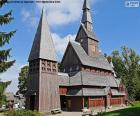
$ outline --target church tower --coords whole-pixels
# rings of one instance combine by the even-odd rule
[[[95,33],[93,32],[93,28],[92,24],[93,24],[91,16],[89,2],[88,0],[84,0],[83,9],[83,14],[80,27],[76,38],[76,41],[79,42],[85,51],[89,56],[94,57],[98,55],[99,51],[98,46],[98,42],[99,42],[96,37]]]
[[[29,73],[27,83],[26,105],[27,108],[31,110],[37,110],[40,112],[49,112],[53,109],[61,108],[60,107],[59,89],[58,78],[58,69],[56,56],[54,44],[53,42],[47,21],[44,10],[42,10],[42,12],[38,27],[29,57],[28,62],[29,60]]]

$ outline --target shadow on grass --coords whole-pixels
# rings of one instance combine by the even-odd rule
[[[102,114],[98,115],[95,116],[140,116],[140,107],[130,107],[132,108],[128,108],[114,111]]]

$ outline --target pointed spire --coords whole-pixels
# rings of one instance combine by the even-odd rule
[[[88,0],[84,0],[83,9],[83,10],[88,9],[90,10],[90,6]]]
[[[31,51],[29,57],[28,61],[29,59],[29,61],[34,60],[39,58],[44,59],[55,61],[57,61],[56,56],[54,44],[52,39],[51,35],[47,21],[45,13],[45,9],[43,7],[41,17],[39,23],[36,34],[34,40]]]
[[[92,20],[91,16],[90,11],[89,1],[88,0],[84,0],[83,8],[83,12],[82,21],[81,21],[85,26],[88,31],[92,31]]]

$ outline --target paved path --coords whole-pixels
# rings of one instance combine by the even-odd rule
[[[78,116],[82,116],[82,112],[61,112],[63,113],[59,114],[54,115],[54,116]],[[50,115],[48,116],[53,116],[53,115]]]
[[[61,112],[63,113],[59,114],[54,115],[54,116],[78,116],[82,116],[82,112]],[[129,107],[124,106],[126,107],[114,107],[110,109],[109,109],[105,112],[115,111],[116,110],[128,108]],[[101,109],[99,110],[95,112],[94,113],[95,116],[98,112],[101,112],[101,110],[104,111],[103,109]],[[48,116],[53,116],[53,115],[50,115]]]

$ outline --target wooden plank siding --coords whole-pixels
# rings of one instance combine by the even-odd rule
[[[68,97],[67,102],[67,106],[69,111],[81,111],[83,108],[83,97]]]
[[[116,98],[111,98],[110,100],[110,104],[111,106],[116,105],[120,105],[124,103],[124,101],[123,97],[114,97]]]
[[[105,98],[103,97],[99,97],[97,98],[89,98],[89,108],[96,107],[105,107]]]

